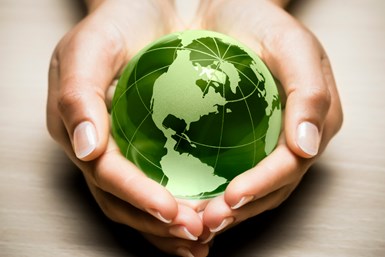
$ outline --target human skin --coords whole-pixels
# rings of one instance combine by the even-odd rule
[[[178,30],[172,1],[148,0],[131,0],[129,5],[124,0],[104,1],[96,1],[88,0],[88,15],[63,37],[53,53],[49,70],[49,83],[47,107],[47,126],[51,135],[62,147],[73,162],[80,168],[95,199],[107,217],[117,222],[133,227],[145,235],[151,235],[163,238],[174,238],[173,247],[158,246],[161,250],[172,252],[186,252],[185,248],[191,248],[190,243],[196,243],[204,228],[195,205],[180,204],[166,189],[147,177],[130,162],[124,158],[110,135],[109,115],[106,103],[108,89],[131,57],[143,46],[162,35]],[[201,251],[207,251],[207,247]]]
[[[283,90],[284,114],[283,130],[277,147],[272,153],[255,167],[235,178],[226,189],[225,194],[210,201],[204,210],[203,223],[212,231],[217,233],[229,226],[239,223],[264,211],[275,208],[283,202],[296,187],[307,170],[317,159],[324,150],[331,139],[339,130],[342,124],[342,109],[331,67],[328,57],[320,43],[312,33],[285,11],[281,8],[287,1],[275,1],[275,5],[268,1],[242,0],[214,0],[209,2],[202,2],[201,11],[201,27],[231,35],[247,44],[251,48],[258,52],[273,74],[280,81]]]
[[[321,45],[312,33],[281,8],[287,1],[278,1],[274,4],[261,0],[222,0],[202,1],[194,21],[189,28],[208,29],[228,34],[243,42],[259,53],[274,75],[282,84],[285,108],[285,118],[279,144],[272,154],[254,168],[235,178],[228,187],[225,194],[209,201],[197,202],[182,201],[175,198],[161,186],[148,178],[130,162],[124,158],[110,135],[109,116],[106,103],[110,86],[119,75],[127,62],[143,46],[162,35],[186,28],[181,27],[172,1],[160,0],[87,0],[88,15],[68,33],[61,40],[54,51],[50,65],[47,110],[47,124],[50,134],[62,147],[73,162],[80,168],[95,199],[107,217],[115,221],[135,228],[160,250],[182,256],[206,256],[209,251],[209,243],[216,234],[246,219],[277,206],[285,200],[295,188],[308,168],[320,155],[342,124],[342,111],[330,64]],[[238,8],[245,5],[249,8]]]

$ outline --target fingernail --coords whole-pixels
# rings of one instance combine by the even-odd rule
[[[309,122],[303,122],[298,126],[297,133],[297,143],[300,148],[306,153],[311,156],[315,156],[318,152],[320,137],[318,129],[315,125]]]
[[[86,157],[94,151],[96,147],[97,143],[96,129],[92,123],[88,121],[86,121],[81,123],[75,128],[74,133],[73,139],[74,145],[74,151],[76,155],[77,158],[82,159]]]
[[[169,232],[173,235],[177,237],[193,241],[195,241],[199,238],[189,232],[187,228],[184,226],[178,225],[170,228]]]
[[[222,230],[229,225],[234,222],[234,218],[232,217],[227,217],[229,218],[225,218],[218,227],[214,228],[210,228],[210,230],[212,233],[216,233]]]
[[[251,201],[252,201],[254,197],[252,196],[243,196],[240,201],[236,204],[232,206],[231,205],[231,209],[236,210],[234,209],[239,209],[241,207],[245,205]]]
[[[194,256],[191,252],[191,251],[186,248],[182,247],[180,248],[178,248],[176,252],[177,255],[183,257],[194,257]]]
[[[156,218],[164,223],[168,224],[172,222],[172,220],[164,218],[160,213],[159,211],[152,209],[148,209],[147,212]]]

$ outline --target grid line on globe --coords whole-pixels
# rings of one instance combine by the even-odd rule
[[[273,150],[277,143],[280,130],[281,116],[281,106],[277,88],[273,78],[267,68],[256,54],[240,43],[229,37],[215,32],[205,31],[185,31],[164,36],[139,52],[128,64],[119,80],[113,100],[112,111],[112,133],[122,153],[148,176],[164,186],[177,197],[193,199],[203,199],[213,197],[223,192],[231,180],[239,174],[255,166]]]

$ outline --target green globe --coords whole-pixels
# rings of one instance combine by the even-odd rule
[[[152,43],[140,51],[128,64],[119,80],[112,102],[112,133],[123,155],[131,161],[149,177],[163,185],[175,196],[180,198],[199,199],[211,198],[223,192],[231,180],[239,174],[253,167],[270,153],[277,144],[281,123],[281,106],[278,91],[272,76],[267,68],[257,55],[245,46],[230,37],[215,32],[190,30],[167,35]]]

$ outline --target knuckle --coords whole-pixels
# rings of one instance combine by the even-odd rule
[[[331,94],[329,90],[324,88],[314,87],[312,87],[310,88],[304,92],[304,97],[309,101],[315,104],[315,106],[320,107],[324,110],[328,110],[331,103]]]
[[[59,95],[57,105],[59,112],[64,113],[70,109],[72,109],[75,107],[80,105],[84,100],[84,94],[80,91],[72,88],[70,89],[62,90]]]

